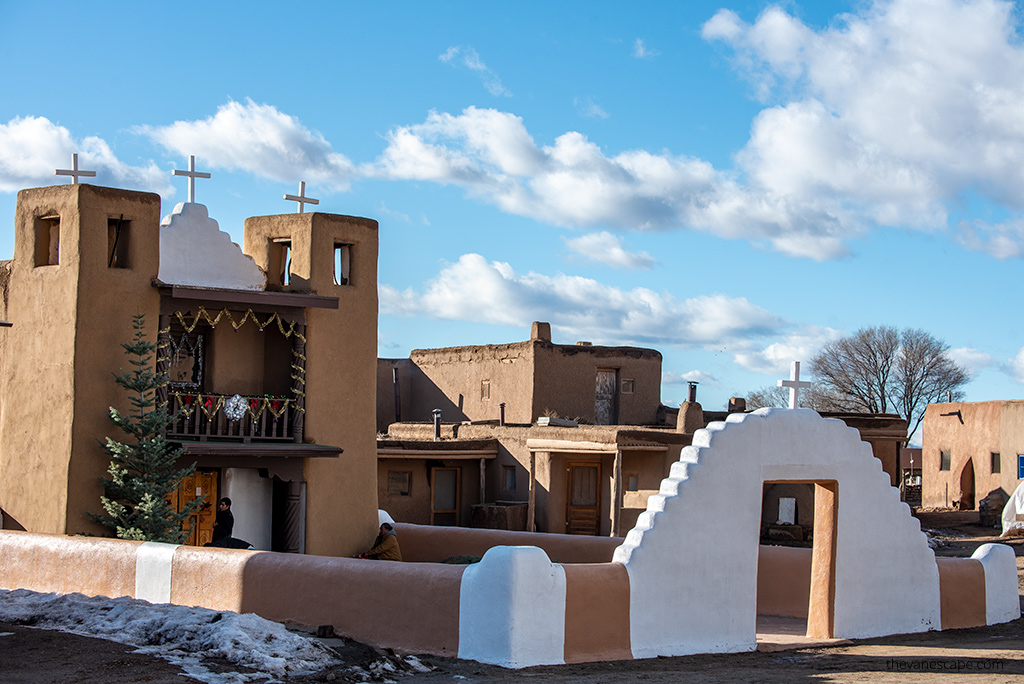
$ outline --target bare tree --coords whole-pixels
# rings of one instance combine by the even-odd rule
[[[763,387],[748,394],[746,398],[746,405],[749,410],[755,410],[759,408],[772,407],[786,408],[789,404],[789,389],[775,385]],[[800,394],[800,405],[820,412],[837,411],[842,410],[825,389],[818,383],[814,383],[810,389]]]
[[[969,372],[950,358],[947,345],[926,332],[918,329],[898,330],[892,327],[881,326],[862,329],[847,337],[827,343],[811,361],[811,370],[816,379],[833,398],[838,410],[871,413],[897,413],[908,422],[908,436],[914,434],[922,421],[925,409],[929,403],[946,399],[950,393],[955,401],[964,397],[960,388],[970,379]]]

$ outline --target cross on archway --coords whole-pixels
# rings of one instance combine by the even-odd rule
[[[320,200],[311,198],[305,196],[305,181],[300,181],[298,195],[283,194],[283,198],[286,200],[297,202],[298,206],[297,213],[304,213],[304,205],[307,204],[318,205]]]
[[[195,179],[200,178],[207,179],[211,178],[211,174],[206,172],[197,172],[195,169],[195,155],[190,155],[189,167],[188,171],[173,170],[173,176],[186,176],[189,178],[188,203],[195,203]]]
[[[790,380],[778,380],[778,386],[789,388],[789,408],[792,409],[798,408],[798,393],[800,389],[811,389],[812,383],[805,381],[800,381],[800,361],[793,361],[791,368],[791,376]]]
[[[72,159],[72,169],[68,170],[59,169],[55,170],[55,175],[72,177],[72,184],[78,184],[79,180],[79,177],[96,177],[96,171],[91,171],[79,170],[78,165],[78,154],[73,152]]]

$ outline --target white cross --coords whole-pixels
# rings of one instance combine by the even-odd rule
[[[791,376],[790,380],[778,380],[778,387],[785,387],[789,388],[790,395],[789,400],[789,408],[792,409],[798,408],[798,393],[800,389],[811,389],[812,383],[799,380],[800,372],[800,362],[794,360],[791,367]]]
[[[85,177],[96,177],[96,171],[84,171],[78,169],[78,154],[74,153],[72,156],[72,170],[63,170],[59,169],[55,170],[55,175],[66,176],[71,176],[73,179],[73,184],[78,184],[78,179],[80,176]]]
[[[185,176],[189,177],[188,203],[194,203],[195,199],[195,179],[198,178],[210,179],[212,174],[204,172],[199,172],[195,171],[195,156],[191,154],[189,164],[189,171],[174,170],[172,175],[179,176]]]
[[[319,200],[306,197],[305,194],[305,182],[300,180],[298,195],[283,194],[283,198],[287,200],[299,203],[297,213],[304,213],[304,204],[319,205]]]

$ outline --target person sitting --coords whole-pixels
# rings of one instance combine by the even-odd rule
[[[392,526],[388,523],[383,523],[380,527],[379,533],[373,545],[367,552],[360,554],[359,558],[364,558],[380,560],[386,560],[401,561],[402,559],[396,533]]]

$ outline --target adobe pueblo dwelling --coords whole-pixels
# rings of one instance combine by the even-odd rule
[[[0,498],[4,528],[61,534],[102,533],[86,514],[100,511],[101,479],[110,463],[100,441],[119,432],[108,418],[108,406],[128,408],[128,395],[113,382],[112,374],[129,366],[121,344],[132,340],[132,315],[144,313],[148,335],[159,342],[158,364],[172,380],[162,396],[180,416],[167,435],[186,449],[182,464],[197,462],[197,473],[177,492],[181,504],[203,494],[212,505],[197,516],[192,543],[208,542],[218,496],[232,497],[236,523],[234,534],[261,549],[336,555],[356,554],[372,540],[376,530],[374,396],[375,387],[377,222],[367,219],[318,212],[249,218],[245,223],[244,251],[221,230],[202,204],[182,202],[161,222],[158,195],[75,183],[20,191],[16,204],[14,259],[0,264],[1,316],[14,324],[0,332]]]
[[[922,505],[926,507],[952,507],[962,510],[974,510],[987,494],[998,490],[1005,502],[1024,480],[1024,401],[990,401],[973,403],[962,402],[930,404],[926,409],[922,431]]]

